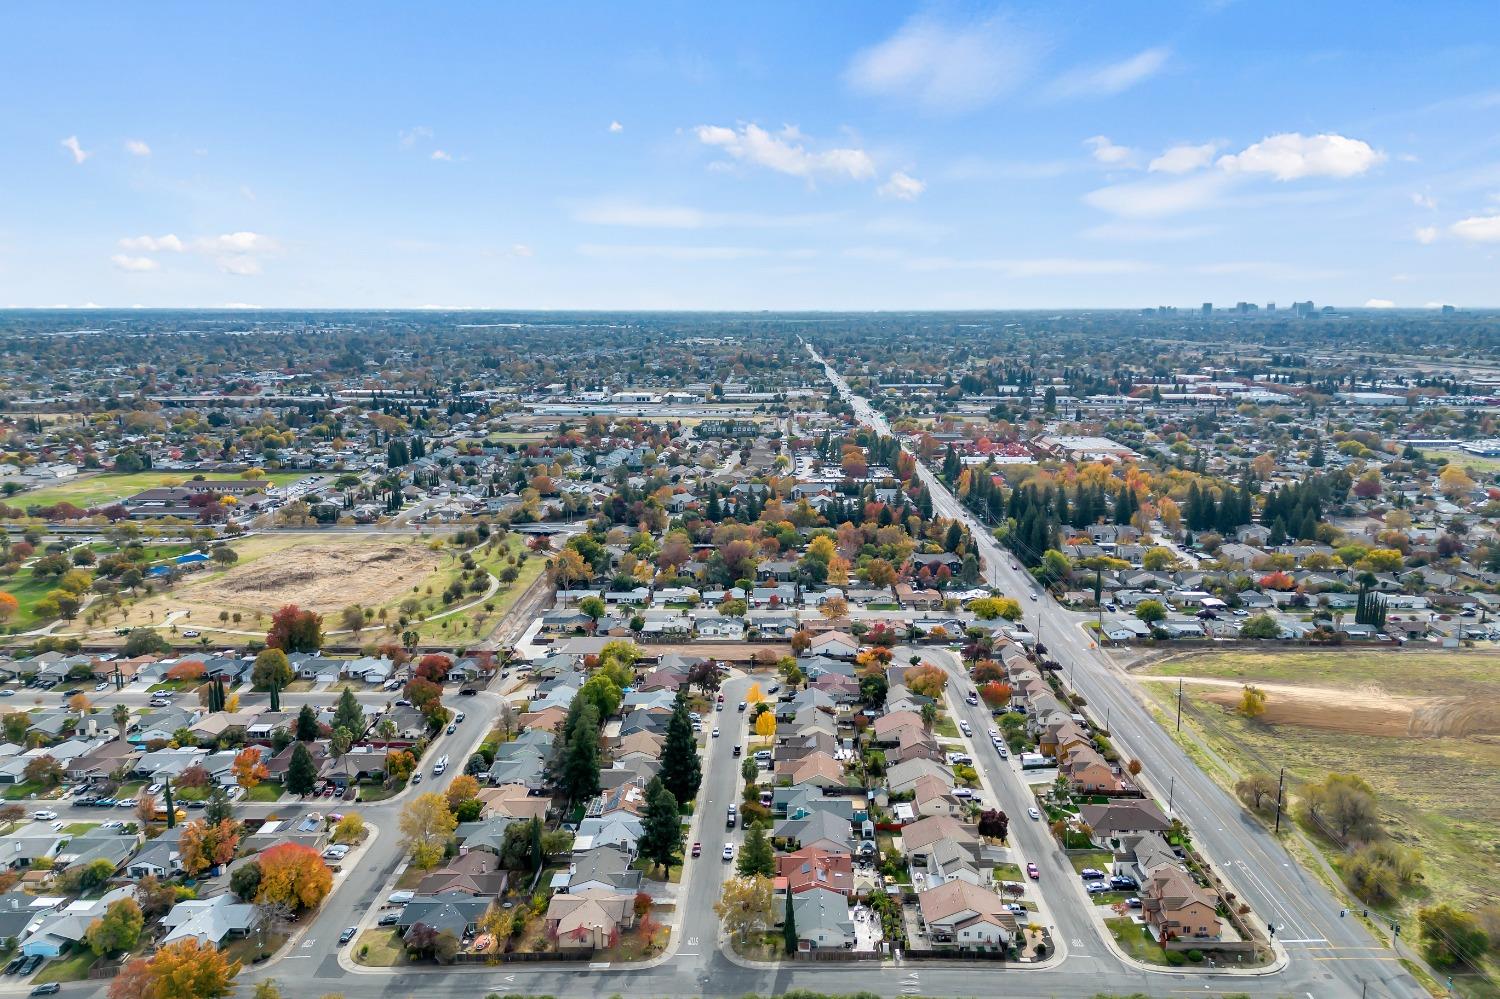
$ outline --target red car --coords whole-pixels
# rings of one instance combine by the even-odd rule
[[[691,857],[700,857],[702,848],[700,842],[695,841],[692,845],[691,850]]]
[[[1028,863],[1026,866],[1027,875],[1033,880],[1039,880],[1040,876],[1038,867],[1033,863]]]

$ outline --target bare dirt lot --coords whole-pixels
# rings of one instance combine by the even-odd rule
[[[365,538],[332,535],[323,538],[295,537],[256,537],[236,547],[242,561],[224,570],[210,569],[191,574],[167,591],[143,599],[110,615],[104,623],[113,626],[163,623],[170,614],[179,627],[191,627],[193,623],[217,624],[221,612],[241,615],[242,620],[231,626],[256,630],[274,610],[290,602],[326,615],[352,604],[374,607],[386,606],[410,595],[412,586],[432,581],[442,562],[442,556],[421,542],[387,538]]]
[[[324,613],[352,604],[379,606],[437,568],[440,556],[423,546],[377,543],[359,547],[322,548],[288,551],[237,570],[233,569],[218,578],[187,584],[179,589],[177,594],[187,602],[212,604],[223,607],[244,607],[261,608],[291,603]]]
[[[1421,697],[1392,695],[1380,683],[1368,682],[1351,689],[1268,683],[1255,684],[1268,695],[1261,723],[1267,725],[1287,725],[1360,735],[1423,738],[1462,737],[1483,734],[1500,734],[1500,695],[1455,697]],[[1201,696],[1203,700],[1231,710],[1239,703],[1242,684],[1238,681],[1183,677],[1185,683],[1204,686]],[[1168,682],[1175,678],[1161,677]]]

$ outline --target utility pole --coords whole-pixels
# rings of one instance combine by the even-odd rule
[[[1167,816],[1169,820],[1172,818],[1173,808],[1173,804],[1175,796],[1175,774],[1170,777],[1169,794],[1169,802]]]
[[[1285,768],[1281,767],[1278,779],[1278,789],[1276,803],[1276,810],[1274,832],[1279,834],[1279,828],[1283,805]]]
[[[1182,711],[1183,687],[1183,680],[1180,679],[1176,703],[1176,731],[1180,732]]]

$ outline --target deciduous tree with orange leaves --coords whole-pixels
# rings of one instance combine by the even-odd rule
[[[212,944],[200,944],[195,937],[187,937],[161,947],[149,958],[138,958],[128,963],[111,983],[108,993],[110,999],[218,999],[231,993],[234,980],[243,965],[238,961],[232,961]]]
[[[229,864],[234,858],[240,838],[240,829],[238,823],[227,819],[212,825],[200,820],[187,823],[183,828],[179,842],[180,863],[187,872],[195,876],[211,866]]]
[[[327,896],[332,884],[332,873],[316,849],[295,843],[281,843],[262,852],[257,859],[263,874],[255,896],[256,903],[281,902],[294,909],[315,908]]]
[[[248,791],[255,787],[269,776],[269,771],[261,761],[261,750],[257,747],[248,747],[237,754],[232,764],[232,770],[240,787]]]
[[[905,678],[907,687],[913,692],[923,696],[936,698],[941,697],[946,687],[948,676],[940,667],[925,663],[907,671]]]
[[[446,800],[450,809],[456,812],[462,802],[478,797],[480,788],[478,782],[474,777],[467,774],[460,774],[452,780],[445,792]]]

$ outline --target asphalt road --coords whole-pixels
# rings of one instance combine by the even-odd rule
[[[1079,620],[1053,601],[1024,570],[1011,568],[1012,558],[924,464],[918,461],[918,475],[931,493],[936,514],[963,521],[972,533],[982,554],[986,581],[1007,594],[1029,597],[1021,602],[1051,656],[1063,665],[1065,682],[1083,694],[1093,712],[1109,718],[1111,738],[1124,755],[1144,761],[1143,778],[1191,829],[1198,845],[1259,917],[1274,927],[1290,959],[1284,972],[1257,981],[1276,991],[1317,996],[1338,994],[1413,997],[1427,994],[1384,947],[1356,919],[1340,917],[1341,903],[1287,853],[1275,837],[1196,766],[1139,702],[1119,669],[1079,626]],[[859,420],[884,435],[891,432],[887,421],[863,399],[853,394],[846,383],[809,345],[807,349],[854,409]]]

